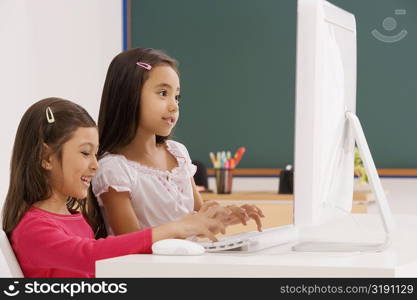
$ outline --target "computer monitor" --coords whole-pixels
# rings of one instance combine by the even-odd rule
[[[343,252],[358,251],[383,251],[388,245],[395,225],[359,120],[355,114],[356,106],[356,23],[353,15],[323,0],[298,0],[297,29],[297,42],[295,134],[294,187],[294,224],[268,229],[261,233],[257,232],[246,233],[228,237],[218,243],[209,243],[205,245],[207,251],[217,251],[234,249],[241,244],[241,251],[254,251],[281,244],[297,243],[291,248],[295,251]],[[382,243],[333,242],[327,238],[320,240],[303,240],[303,234],[299,240],[299,231],[332,221],[338,221],[350,214],[353,200],[354,164],[354,149],[356,142],[369,180],[381,212],[386,238]],[[344,232],[339,232],[342,237]]]
[[[328,222],[350,213],[352,207],[354,180],[354,147],[357,142],[372,187],[377,197],[377,201],[380,206],[387,238],[393,227],[392,217],[361,127],[356,115],[356,24],[354,15],[324,0],[298,0],[297,15],[296,91],[295,126],[294,191],[294,222],[296,226],[313,226]],[[383,244],[373,245],[352,245],[344,244],[332,245],[306,244],[302,247],[295,247],[296,250],[316,251],[369,250],[380,250],[388,244],[386,240]]]
[[[295,175],[294,191],[295,199],[295,223],[304,225],[321,223],[339,212],[350,211],[352,206],[354,169],[354,139],[345,116],[347,109],[355,114],[356,108],[356,28],[355,19],[353,15],[325,1],[319,0],[298,0],[297,29],[296,96],[295,137]]]

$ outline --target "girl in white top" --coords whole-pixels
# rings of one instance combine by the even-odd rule
[[[223,207],[214,202],[203,203],[201,196],[198,192],[193,177],[197,168],[192,163],[186,147],[180,143],[168,139],[179,117],[180,84],[176,61],[162,52],[152,49],[136,48],[121,53],[114,58],[109,67],[103,91],[98,122],[100,143],[99,154],[99,169],[92,182],[92,189],[102,210],[108,233],[117,235],[159,225],[179,219],[185,215],[196,211],[215,210],[217,218],[227,225],[241,223],[246,224],[250,217],[256,221],[260,230],[262,213],[256,206],[248,205]]]

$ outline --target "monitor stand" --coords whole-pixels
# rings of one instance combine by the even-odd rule
[[[347,111],[346,116],[348,123],[352,130],[360,155],[365,167],[370,185],[374,194],[375,194],[379,209],[381,215],[385,233],[385,240],[380,243],[366,243],[332,242],[308,241],[297,244],[292,247],[292,250],[298,252],[379,252],[385,250],[391,243],[391,238],[395,225],[386,197],[371,154],[361,125],[359,119],[354,113]]]

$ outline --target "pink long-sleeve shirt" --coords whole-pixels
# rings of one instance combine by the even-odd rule
[[[96,240],[91,228],[81,213],[75,213],[71,215],[57,214],[34,207],[27,211],[12,233],[11,238],[11,243],[25,277],[95,277],[95,264],[96,260],[137,253],[152,253],[151,247],[152,243],[152,228],[132,233],[104,238]]]

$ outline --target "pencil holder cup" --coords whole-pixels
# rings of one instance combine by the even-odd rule
[[[232,191],[233,171],[233,169],[229,169],[222,168],[218,169],[215,169],[215,176],[217,193],[220,194],[230,194]]]

